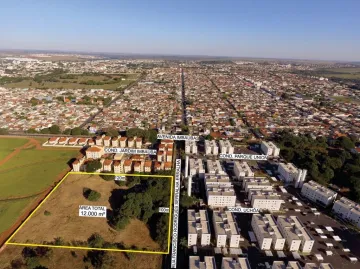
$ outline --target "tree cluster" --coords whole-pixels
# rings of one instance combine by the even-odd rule
[[[94,172],[101,168],[102,168],[102,164],[101,164],[100,160],[91,160],[93,161],[88,161],[86,164],[86,172]]]
[[[95,201],[99,200],[99,199],[101,196],[102,195],[98,192],[94,190],[88,188],[84,188],[83,191],[83,193],[84,197],[90,201]]]
[[[126,136],[131,138],[136,136],[139,137],[143,138],[148,141],[152,143],[155,143],[157,140],[157,134],[158,134],[156,130],[150,129],[145,130],[138,128],[131,128],[126,131]]]
[[[302,135],[296,136],[286,131],[281,131],[276,135],[276,140],[281,149],[281,155],[286,161],[291,162],[301,168],[307,169],[310,177],[314,180],[324,185],[335,184],[340,187],[350,188],[351,192],[349,197],[360,202],[360,155],[351,152],[355,145],[353,141],[348,137],[341,137],[335,140],[328,140],[323,137],[317,138],[313,138],[309,135]]]
[[[168,225],[165,224],[168,222],[168,215],[159,213],[158,212],[158,207],[165,207],[169,206],[170,194],[170,181],[165,179],[151,179],[141,180],[139,184],[128,190],[128,192],[117,205],[113,209],[113,219],[110,221],[116,229],[120,230],[125,228],[132,218],[138,219],[146,223],[151,227],[152,227],[154,239],[160,244],[161,248],[166,248]]]

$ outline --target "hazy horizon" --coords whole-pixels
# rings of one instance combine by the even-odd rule
[[[241,2],[233,0],[218,1],[188,0],[168,2],[164,0],[144,1],[109,1],[105,3],[91,0],[87,1],[81,0],[77,1],[49,2],[42,0],[35,2],[27,0],[23,1],[14,1],[2,3],[3,12],[0,21],[3,26],[0,31],[0,46],[2,50],[40,50],[100,53],[151,55],[198,56],[240,58],[257,58],[360,62],[360,36],[356,27],[360,22],[357,11],[360,7],[359,1],[350,0],[344,1],[303,1],[299,2],[283,1],[268,1],[260,0],[248,2]]]

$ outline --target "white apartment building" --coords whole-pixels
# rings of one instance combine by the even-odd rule
[[[219,143],[220,150],[221,154],[233,154],[234,152],[234,148],[231,144],[229,140],[220,140]]]
[[[251,267],[247,258],[239,257],[235,258],[229,257],[224,257],[223,256],[222,261],[221,269],[251,269]]]
[[[215,235],[216,243],[217,247],[225,247],[229,246],[231,248],[238,248],[241,240],[240,231],[235,221],[233,213],[228,211],[223,212],[215,210],[213,212],[213,224]]]
[[[197,141],[190,140],[186,140],[185,143],[185,153],[188,154],[197,154],[198,152],[198,148],[196,142]]]
[[[288,261],[286,269],[303,269],[303,268],[298,261]]]
[[[272,248],[275,250],[283,250],[285,245],[285,239],[280,232],[272,215],[268,214],[262,216],[259,214],[253,214],[251,224],[254,232],[259,244],[261,250],[269,250]]]
[[[103,147],[95,146],[91,146],[90,148],[86,149],[86,158],[89,159],[97,159],[101,158],[102,155],[104,155],[104,149]]]
[[[271,269],[286,269],[286,266],[284,261],[273,261],[273,263]]]
[[[210,160],[207,160],[206,169],[207,167],[207,172],[210,174],[220,174],[225,175],[227,174],[224,170],[222,165],[221,164],[219,160],[214,161]]]
[[[251,169],[248,163],[244,161],[243,162],[237,161],[235,161],[234,164],[234,173],[237,179],[240,179],[246,177],[254,177],[254,173]]]
[[[358,204],[344,197],[340,198],[342,199],[336,201],[333,206],[332,211],[336,214],[343,219],[350,221],[359,228],[360,228],[360,204]]]
[[[337,193],[319,184],[314,181],[309,181],[302,186],[301,191],[301,195],[316,203],[320,203],[324,206],[328,206],[333,203],[337,195]]]
[[[281,198],[281,196],[273,192],[266,191],[250,190],[248,194],[248,198],[251,202],[251,206],[254,208],[258,208],[264,210],[275,211],[279,211],[281,207],[281,205],[286,202]]]
[[[310,253],[314,244],[315,240],[314,239],[301,222],[296,216],[289,216],[287,217],[282,215],[277,217],[277,224],[281,233],[285,237],[287,246],[289,249],[289,251],[299,251],[306,253]]]
[[[305,169],[298,169],[294,164],[290,163],[279,163],[278,168],[278,172],[280,176],[280,177],[285,183],[289,183],[293,184],[297,188],[301,188],[305,181],[306,176],[307,174],[307,170]]]
[[[206,189],[207,198],[207,202],[210,207],[234,207],[236,204],[236,196],[233,187],[218,185],[220,186],[207,186]]]
[[[204,257],[204,261],[201,261],[199,256],[189,256],[189,269],[217,269],[215,259],[213,256],[206,256]]]
[[[219,151],[219,149],[215,141],[216,140],[205,140],[205,154],[208,155],[218,155]]]
[[[187,213],[188,219],[188,245],[189,247],[198,245],[205,246],[210,245],[211,233],[209,223],[208,215],[206,210],[201,210],[198,212],[194,211],[196,210],[189,209]]]
[[[204,179],[205,186],[209,187],[210,186],[214,186],[212,187],[219,186],[224,186],[231,187],[232,185],[232,184],[228,175],[227,175],[207,174],[206,172]]]
[[[192,177],[197,176],[201,179],[204,179],[205,172],[203,160],[199,158],[197,159],[190,158],[189,161],[189,177],[192,178]]]
[[[271,191],[273,190],[273,187],[268,179],[264,178],[244,178],[242,184],[242,188],[246,191],[244,192],[248,192],[252,190]]]
[[[269,156],[278,157],[280,152],[280,148],[276,146],[273,142],[269,141],[268,142],[264,141],[262,141],[261,146],[261,150],[264,154]]]

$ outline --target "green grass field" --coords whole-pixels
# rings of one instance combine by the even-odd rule
[[[336,102],[343,103],[353,103],[360,104],[360,101],[346,96],[334,96],[332,97]]]
[[[40,83],[37,82],[32,79],[26,80],[20,81],[22,82],[8,83],[4,84],[4,87],[11,88],[48,88],[71,89],[98,89],[115,90],[120,89],[126,86],[138,78],[138,74],[114,74],[112,75],[76,75],[74,79],[63,79],[59,77],[55,77],[58,81],[56,82],[44,81]],[[88,81],[93,81],[98,83],[101,85],[93,85],[81,84]],[[117,78],[122,78],[123,76],[126,80],[115,81],[112,79]]]
[[[26,208],[35,198],[35,196],[44,191],[55,182],[59,174],[68,167],[67,162],[71,159],[77,156],[79,152],[75,150],[63,149],[58,149],[44,148],[47,150],[38,150],[35,146],[25,149],[21,149],[21,151],[6,162],[0,166],[0,201],[9,198],[33,196],[32,197],[0,202],[0,233],[10,227],[22,213]],[[26,144],[27,139],[7,138],[0,138],[0,156],[4,157],[11,153],[15,148]]]
[[[29,204],[37,198],[35,197],[30,197],[32,198],[28,198],[11,201],[0,201],[0,233],[6,230],[11,227],[11,226],[24,211]]]
[[[16,148],[20,147],[25,144],[29,140],[25,139],[0,139],[0,160],[1,160],[7,156],[9,154]]]
[[[360,79],[360,68],[332,68],[328,69],[318,69],[320,70],[316,71],[320,73],[317,75],[321,75],[325,77],[333,77],[347,79]]]

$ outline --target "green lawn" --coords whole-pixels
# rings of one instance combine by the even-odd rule
[[[28,165],[40,162],[44,162],[53,160],[58,163],[58,165],[64,168],[67,161],[76,156],[78,152],[73,150],[52,150],[49,147],[48,150],[36,150],[34,146],[33,148],[28,149],[24,149],[18,154],[14,156],[11,160],[0,166],[0,175],[1,171],[12,168],[15,168],[19,166]],[[60,159],[57,162],[56,159]],[[1,178],[0,181],[1,183]]]
[[[52,185],[57,175],[67,167],[67,163],[71,158],[76,156],[77,152],[73,151],[70,153],[64,154],[60,159],[50,162],[38,163],[20,168],[16,168],[5,171],[0,170],[0,198],[5,198],[11,196],[16,196],[31,195],[40,192],[48,187]],[[41,160],[36,156],[34,152],[30,155],[33,156],[32,162],[33,161]],[[6,163],[7,168],[8,167],[14,166],[14,161]],[[31,160],[20,160],[24,163]],[[0,169],[4,169],[2,165]]]
[[[14,149],[20,147],[25,144],[29,140],[21,138],[20,139],[10,138],[0,138],[0,160],[1,160],[11,153]]]
[[[6,230],[11,227],[11,226],[23,212],[30,203],[36,199],[36,197],[32,197],[30,198],[22,199],[11,201],[0,201],[0,233]]]
[[[336,102],[347,103],[356,103],[360,104],[360,101],[352,98],[351,97],[343,96],[334,96],[332,97]]]

